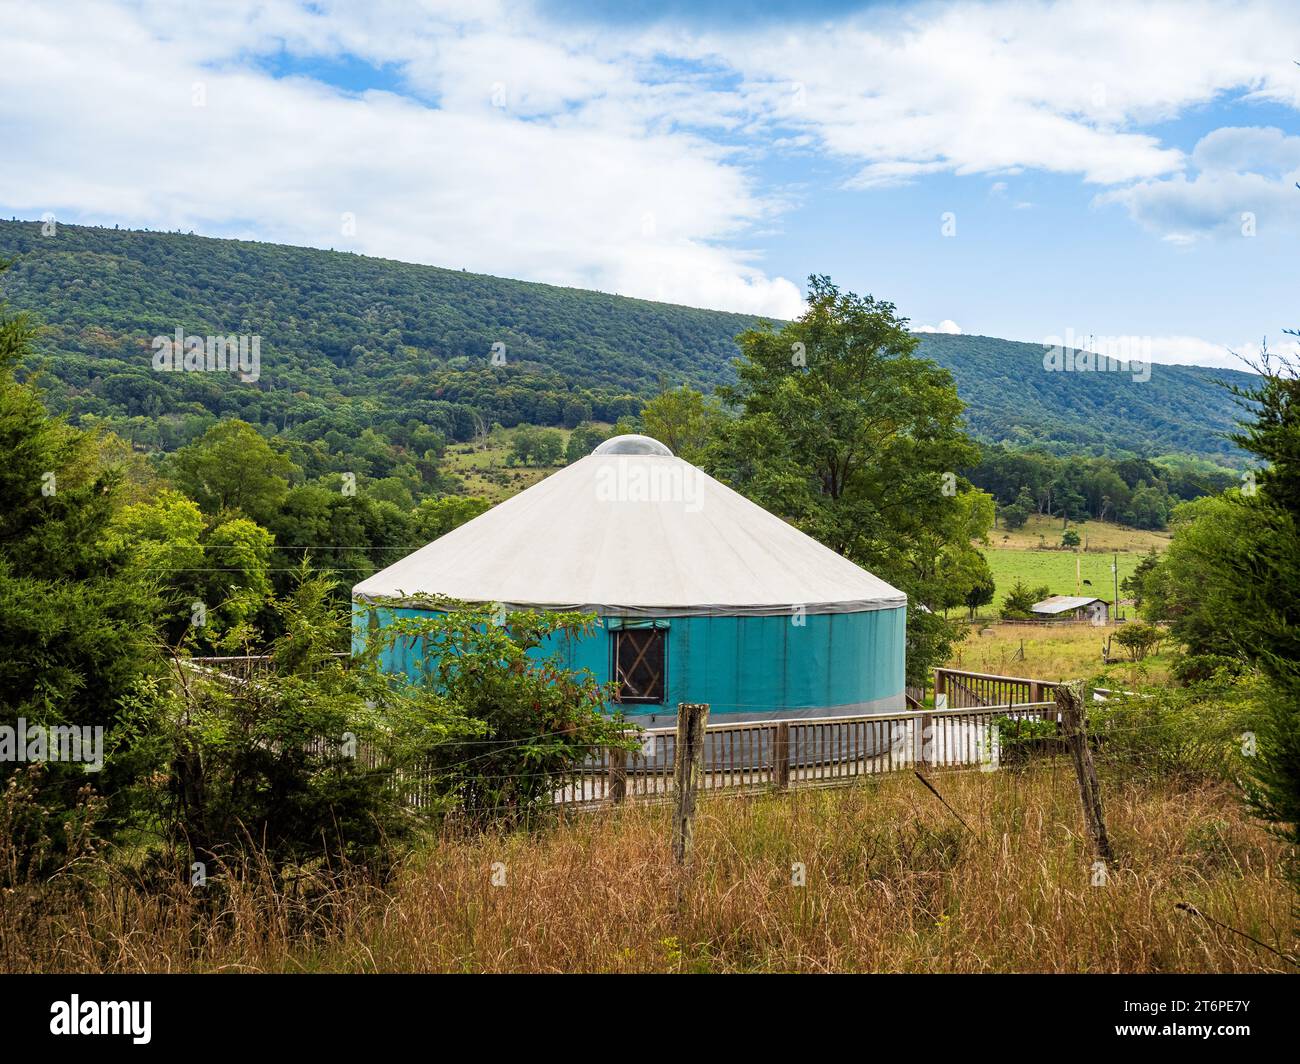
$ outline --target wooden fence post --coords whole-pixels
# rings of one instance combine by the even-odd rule
[[[788,789],[790,780],[790,726],[788,721],[781,721],[776,724],[773,743],[773,778],[777,787],[781,789]]]
[[[613,804],[619,804],[623,802],[626,796],[627,772],[627,750],[616,749],[609,751],[608,789],[608,796]]]
[[[1081,683],[1075,681],[1056,685],[1055,700],[1061,715],[1061,726],[1073,757],[1084,815],[1096,856],[1109,863],[1113,858],[1105,826],[1099,785],[1086,732],[1086,717]]]
[[[673,830],[673,852],[675,861],[681,866],[689,860],[693,836],[693,820],[697,790],[701,782],[704,740],[709,712],[709,704],[679,703],[675,758],[675,787],[676,799]]]

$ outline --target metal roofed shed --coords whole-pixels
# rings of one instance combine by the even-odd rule
[[[1046,619],[1072,620],[1101,625],[1108,623],[1109,617],[1109,603],[1105,600],[1093,597],[1054,595],[1031,606],[1031,612]]]

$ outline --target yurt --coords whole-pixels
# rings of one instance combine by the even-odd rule
[[[708,702],[713,722],[885,713],[905,709],[905,595],[671,453],[662,443],[644,436],[618,436],[601,444],[595,451],[353,587],[355,646],[398,613],[414,613],[416,597],[437,596],[513,609],[575,610],[598,615],[601,624],[590,637],[558,637],[553,647],[568,666],[617,683],[619,708],[634,722],[653,727],[672,722],[679,702]],[[385,658],[385,669],[416,675],[418,652],[398,645]]]

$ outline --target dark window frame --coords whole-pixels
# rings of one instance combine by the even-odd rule
[[[611,633],[611,675],[616,684],[615,702],[619,704],[650,705],[663,705],[667,695],[668,650],[668,627],[653,626],[649,627],[631,627],[615,629]],[[659,674],[656,684],[645,695],[627,694],[620,661],[620,651],[625,639],[634,644],[643,639],[659,643]],[[637,663],[644,656],[644,652],[633,651]]]

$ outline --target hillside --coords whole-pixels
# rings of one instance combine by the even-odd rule
[[[730,377],[735,335],[756,321],[748,317],[328,251],[185,235],[59,225],[56,236],[42,237],[39,223],[0,222],[0,256],[18,260],[3,282],[3,293],[16,309],[30,311],[44,327],[37,344],[50,406],[77,419],[93,414],[143,445],[172,449],[213,415],[238,417],[277,430],[321,419],[342,432],[416,420],[459,440],[471,436],[476,420],[571,425],[588,418],[613,422],[662,384],[688,383],[705,391]],[[1042,346],[975,336],[925,335],[920,351],[954,372],[974,433],[986,442],[1037,443],[1057,452],[1185,453],[1224,460],[1235,451],[1219,434],[1232,424],[1235,407],[1212,377],[1244,378],[1245,374],[1157,365],[1145,384],[1116,373],[1049,373],[1042,370]],[[261,339],[261,371],[256,383],[234,384],[224,375],[153,372],[150,339],[179,329],[198,335],[257,334]],[[504,344],[504,365],[491,365],[493,344]]]
[[[1224,435],[1233,430],[1240,411],[1219,381],[1246,384],[1252,375],[1238,371],[1188,366],[1153,365],[1147,382],[1121,372],[1049,372],[1043,369],[1044,346],[989,337],[928,334],[922,338],[921,353],[951,370],[967,407],[967,418],[973,432],[980,440],[1026,446],[1039,444],[1058,454],[1085,451],[1092,453],[1184,454],[1230,462],[1238,452]]]

